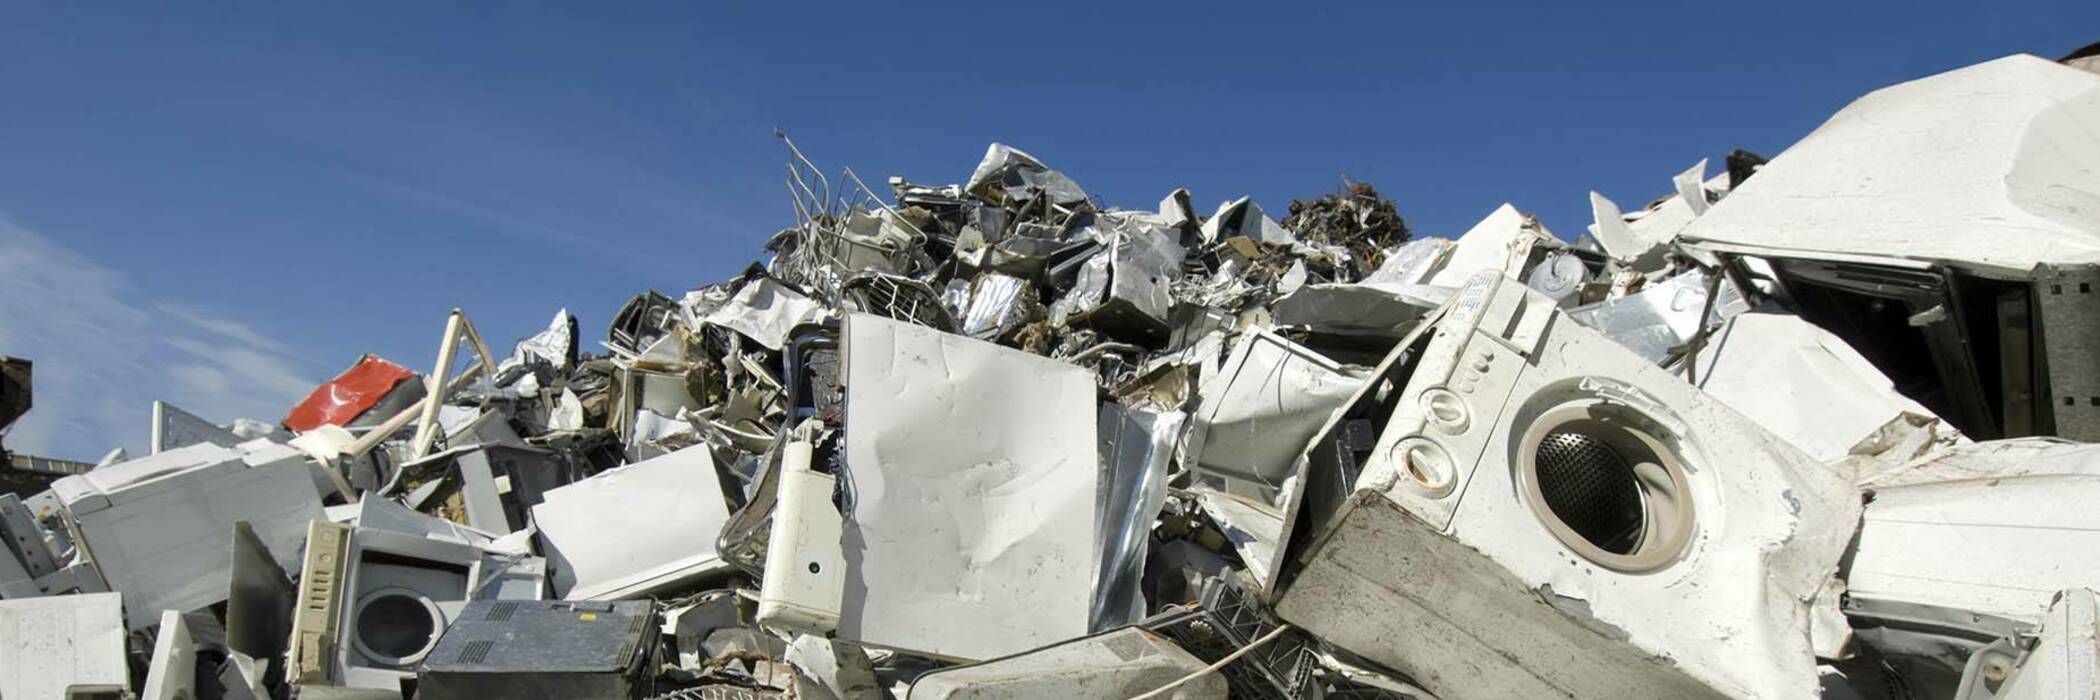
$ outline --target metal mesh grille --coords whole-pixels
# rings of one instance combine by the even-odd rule
[[[787,697],[785,693],[768,689],[749,688],[729,685],[714,685],[683,689],[653,696],[649,700],[774,700]]]
[[[1639,543],[1644,523],[1642,495],[1631,466],[1616,450],[1591,435],[1562,430],[1549,433],[1537,447],[1535,475],[1541,496],[1555,517],[1573,531],[1600,549],[1615,554],[1631,553]]]
[[[1243,590],[1220,579],[1206,581],[1196,609],[1159,614],[1141,623],[1147,628],[1173,639],[1180,647],[1202,660],[1214,663],[1273,630],[1279,624]],[[1225,666],[1222,670],[1234,700],[1303,700],[1320,697],[1313,673],[1318,663],[1313,648],[1297,633],[1285,633],[1281,639],[1274,640]]]
[[[939,294],[923,282],[881,274],[862,274],[846,281],[842,287],[842,293],[858,310],[949,332],[956,331],[954,320],[942,305]]]

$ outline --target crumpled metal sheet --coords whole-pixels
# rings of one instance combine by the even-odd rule
[[[1217,209],[1201,226],[1202,239],[1208,245],[1216,245],[1237,238],[1243,238],[1258,244],[1269,246],[1288,246],[1297,241],[1294,233],[1266,215],[1262,208],[1248,196],[1222,203]]]
[[[247,440],[227,428],[223,428],[204,419],[165,402],[157,401],[153,403],[154,427],[149,449],[155,454],[168,450],[197,444],[208,443],[225,447],[231,447]]]
[[[1198,405],[1192,413],[1190,437],[1182,458],[1184,462],[1224,476],[1276,488],[1290,475],[1291,464],[1303,447],[1336,410],[1353,394],[1365,373],[1342,365],[1272,333],[1257,332],[1244,336],[1217,373],[1205,380],[1198,392]]]
[[[1087,195],[1070,177],[1049,168],[1033,156],[1004,144],[994,143],[973,171],[965,190],[996,205],[1012,199],[1026,199],[1039,192],[1057,204],[1071,204],[1087,201]]]
[[[1726,320],[1748,309],[1748,305],[1732,284],[1719,284],[1717,299],[1708,305],[1709,275],[1691,270],[1629,295],[1570,310],[1567,315],[1571,320],[1599,330],[1650,362],[1661,364],[1703,328]],[[1708,313],[1703,323],[1700,317],[1702,312]]]
[[[1153,412],[1104,401],[1100,409],[1097,433],[1100,440],[1100,459],[1105,489],[1096,510],[1099,518],[1100,564],[1089,628],[1097,631],[1143,618],[1144,604],[1138,582],[1145,562],[1150,530],[1165,500],[1168,465],[1186,416],[1178,412]]]
[[[566,370],[576,364],[578,351],[577,321],[567,309],[561,309],[551,321],[547,329],[519,342],[512,355],[501,364],[497,373],[501,374],[513,366],[536,360],[551,365],[558,370]]]
[[[1037,307],[1032,284],[1022,278],[996,273],[989,273],[978,278],[968,291],[967,301],[962,314],[962,334],[975,338],[992,339],[1005,334],[1031,319]]]
[[[733,330],[772,350],[780,350],[793,327],[826,313],[824,306],[768,278],[760,278],[749,282],[727,301],[708,314],[703,322]]]
[[[1072,288],[1052,305],[1052,315],[1065,318],[1065,323],[1103,329],[1114,337],[1145,341],[1160,339],[1168,332],[1168,319],[1175,301],[1171,291],[1172,282],[1181,276],[1181,262],[1185,255],[1178,241],[1166,232],[1141,223],[1130,223],[1102,235],[1106,248],[1088,258],[1081,266]]]

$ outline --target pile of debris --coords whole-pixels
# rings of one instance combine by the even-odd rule
[[[455,309],[428,374],[367,355],[272,424],[216,425],[156,404],[151,455],[65,469],[17,455],[13,474],[38,485],[0,498],[0,698],[923,698],[2092,697],[2100,690],[2100,514],[2100,422],[2100,74],[2017,55],[1870,93],[1771,162],[1738,151],[1716,177],[1701,163],[1673,178],[1672,192],[1631,213],[1592,192],[1595,225],[1571,244],[1507,204],[1455,239],[1413,238],[1394,205],[1365,183],[1292,206],[1282,223],[1246,197],[1199,215],[1186,189],[1144,212],[1100,207],[1075,181],[1028,153],[995,143],[964,184],[929,186],[892,178],[879,197],[850,172],[830,179],[788,142],[795,223],[768,240],[769,263],[678,297],[641,293],[617,313],[597,354],[567,311],[503,356]],[[29,364],[7,362],[0,421],[28,410]]]

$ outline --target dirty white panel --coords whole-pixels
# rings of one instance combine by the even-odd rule
[[[770,530],[756,620],[768,628],[824,635],[836,630],[846,574],[842,548],[843,517],[832,501],[838,484],[835,475],[810,470],[811,444],[797,441],[784,444],[780,464],[776,500]]]
[[[1790,314],[1758,312],[1738,315],[1717,331],[1699,357],[1698,378],[1701,389],[1820,461],[1831,462],[1852,454],[1875,454],[1887,448],[1895,436],[1883,432],[1922,430],[1944,433],[1945,442],[1965,441],[1927,409],[1896,391],[1889,379],[1838,337]]]
[[[1863,519],[1848,582],[1853,599],[1901,602],[1972,611],[2031,623],[2039,620],[2057,590],[2087,586],[2100,580],[2100,559],[2083,553],[2100,552],[2100,529],[2094,528],[2093,503],[2100,503],[2100,476],[2062,474],[1953,481],[1877,489]]]
[[[1703,158],[1697,163],[1674,177],[1672,183],[1678,197],[1675,201],[1681,204],[1695,217],[1706,212],[1711,206],[1703,183],[1709,160]]]
[[[1244,336],[1219,372],[1209,377],[1201,386],[1199,403],[1192,415],[1192,425],[1186,457],[1212,472],[1277,488],[1289,476],[1293,460],[1317,432],[1356,390],[1365,376],[1361,369],[1347,368],[1311,350],[1265,330]]]
[[[1204,669],[1207,664],[1164,637],[1134,625],[981,664],[941,669],[920,676],[911,684],[907,700],[1062,700],[1068,698],[1134,698]],[[1203,674],[1160,697],[1166,700],[1225,700],[1229,692],[1224,674]]]
[[[1526,217],[1512,205],[1505,203],[1456,239],[1444,265],[1429,277],[1427,284],[1455,287],[1461,285],[1473,273],[1483,269],[1505,270],[1507,266],[1514,246],[1522,235]]]
[[[293,568],[309,520],[322,516],[322,508],[308,459],[299,450],[258,440],[234,449],[208,444],[179,448],[54,482],[54,490],[79,527],[83,542],[112,590],[125,594],[127,618],[134,628],[156,623],[162,610],[194,610],[226,599],[230,558],[229,544],[234,521],[249,521],[282,567]]]
[[[2077,475],[2100,477],[2100,444],[2068,442],[2057,438],[2030,437],[1979,442],[1943,449],[1928,456],[1860,482],[1862,486],[1876,489],[1929,483],[2051,475]]]
[[[59,700],[65,697],[65,688],[74,685],[114,685],[129,687],[124,642],[126,633],[119,593],[107,593],[0,601],[0,697],[9,700]]]
[[[2100,263],[2100,188],[2100,134],[2090,127],[2100,121],[2100,77],[2029,55],[2015,55],[1877,90],[1855,101],[1780,155],[1681,233],[1683,238],[1806,252],[1849,253],[1956,262],[2025,274],[2037,263]]]
[[[1073,365],[888,319],[856,313],[846,322],[847,432],[846,457],[853,502],[844,537],[849,574],[839,636],[871,644],[955,659],[986,659],[1086,634],[1096,572],[1095,505],[1098,477],[1094,381],[1089,371]]]
[[[1402,285],[1365,282],[1344,284],[1311,284],[1301,287],[1276,301],[1271,311],[1274,322],[1280,326],[1300,326],[1316,332],[1344,336],[1397,339],[1414,326],[1418,320],[1445,300],[1447,289],[1422,285]]]
[[[1439,238],[1417,238],[1388,250],[1386,257],[1377,270],[1373,271],[1361,281],[1365,283],[1397,285],[1404,286],[1426,284],[1432,273],[1442,265],[1454,246],[1453,240]]]
[[[195,697],[196,643],[179,611],[163,611],[157,632],[151,663],[140,700],[188,700]]]
[[[532,509],[543,551],[549,559],[555,595],[568,600],[625,598],[643,595],[654,589],[724,568],[715,550],[715,539],[729,516],[708,447],[695,446],[605,472],[545,493],[543,502]]]
[[[239,452],[233,448],[203,444],[97,468],[84,473],[59,479],[53,483],[52,490],[61,502],[70,504],[92,495],[117,490],[172,474],[238,459]]]

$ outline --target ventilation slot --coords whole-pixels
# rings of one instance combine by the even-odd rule
[[[477,665],[485,662],[494,645],[492,640],[477,640],[467,644],[456,658],[455,663],[463,665]]]

